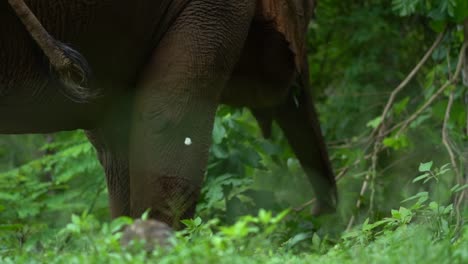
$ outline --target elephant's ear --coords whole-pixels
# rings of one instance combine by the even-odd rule
[[[257,0],[257,15],[263,19],[272,22],[277,31],[281,33],[289,43],[290,49],[295,55],[295,62],[297,69],[300,73],[305,70],[306,64],[306,57],[307,49],[306,45],[307,37],[307,29],[315,7],[315,0]]]

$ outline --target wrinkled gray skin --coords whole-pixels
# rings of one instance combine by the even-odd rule
[[[47,133],[66,130],[85,129],[90,140],[96,148],[106,173],[112,217],[127,215],[138,218],[146,209],[151,208],[151,217],[165,222],[177,228],[180,219],[192,217],[201,187],[210,144],[213,121],[219,103],[250,107],[267,137],[273,119],[280,125],[313,185],[318,199],[316,213],[333,211],[336,200],[335,183],[315,111],[304,83],[298,92],[291,89],[293,82],[297,79],[293,55],[284,38],[255,15],[256,2],[251,0],[131,0],[27,0],[27,4],[51,35],[79,51],[88,62],[92,72],[88,84],[90,91],[99,91],[101,96],[86,103],[73,101],[63,93],[63,85],[57,78],[41,51],[5,1],[0,1],[0,134]],[[187,138],[191,139],[192,145],[185,144]]]

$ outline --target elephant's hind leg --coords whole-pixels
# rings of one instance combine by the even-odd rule
[[[136,218],[149,208],[151,217],[163,221],[176,228],[180,227],[179,219],[193,217],[201,186],[207,161],[214,117],[222,89],[233,69],[245,40],[254,10],[254,1],[244,0],[221,1],[217,0],[195,0],[190,2],[161,41],[152,55],[138,86],[134,103],[130,157],[131,214]]]
[[[321,215],[319,214],[334,212],[337,200],[337,193],[335,180],[329,159],[325,143],[320,128],[318,117],[311,98],[302,88],[296,98],[290,96],[285,103],[275,109],[275,119],[284,132],[287,139],[313,186],[317,199],[317,204],[313,210],[313,215]]]
[[[116,115],[102,123],[99,127],[86,132],[89,139],[96,149],[98,154],[99,159],[105,171],[108,190],[111,213],[112,218],[123,216],[130,216],[130,191],[128,145],[129,136],[128,121],[128,114]]]

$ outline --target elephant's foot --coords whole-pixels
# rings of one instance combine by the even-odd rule
[[[135,218],[139,217],[149,209],[149,217],[165,223],[177,230],[182,228],[181,220],[193,218],[198,200],[199,194],[201,188],[188,180],[180,177],[158,177],[149,184],[145,182],[142,184],[134,184],[132,190],[131,216]]]
[[[177,230],[179,230],[183,227],[180,221],[186,219],[194,218],[196,206],[201,188],[199,185],[196,185],[186,179],[178,177],[161,177],[158,182],[160,186],[162,202],[156,206],[154,212],[150,211],[150,216],[167,223]]]
[[[138,243],[138,241],[144,242],[144,248],[147,252],[151,252],[153,250],[158,247],[168,248],[172,246],[171,237],[173,237],[174,233],[171,227],[164,223],[154,220],[137,220],[131,225],[126,227],[123,233],[121,240],[121,244],[125,247],[129,246],[132,241]]]
[[[336,212],[336,207],[327,202],[324,202],[318,201],[313,207],[311,211],[313,217],[314,216],[319,216],[323,215],[332,214]]]
[[[316,203],[312,209],[312,215],[317,216],[331,214],[335,213],[336,211],[338,201],[337,190],[335,186],[329,187],[325,187],[328,183],[320,183],[315,186],[315,190],[317,199]]]

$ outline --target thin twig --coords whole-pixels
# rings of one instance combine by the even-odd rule
[[[362,204],[362,198],[366,192],[368,188],[369,184],[369,182],[372,182],[374,178],[375,180],[375,175],[372,169],[366,173],[366,175],[365,179],[362,184],[358,200],[357,200],[355,208],[358,210],[361,208]],[[380,146],[377,147],[377,144],[375,144],[374,150],[372,155],[369,156],[372,158],[372,168],[376,168],[377,158],[377,153],[381,150]],[[355,219],[355,215],[353,214],[350,219],[347,226],[346,230],[349,231],[354,224]]]
[[[355,215],[353,214],[350,219],[346,228],[346,232],[349,232],[353,226],[355,221]]]
[[[358,200],[357,200],[355,208],[358,209],[360,209],[362,204],[362,198],[364,195],[368,187],[370,178],[371,177],[370,173],[367,173],[366,177],[361,187]],[[347,226],[346,231],[349,231],[352,227],[354,224],[355,219],[355,215],[353,214],[350,219]]]
[[[373,135],[380,130],[383,126],[385,119],[395,100],[398,93],[403,90],[409,82],[413,79],[416,74],[428,60],[434,51],[438,46],[443,38],[445,34],[445,30],[440,33],[432,45],[419,62],[413,69],[405,79],[393,90],[381,116],[381,121],[380,125],[376,127],[372,133]]]
[[[448,122],[450,118],[450,114],[452,107],[454,99],[454,90],[450,94],[448,103],[445,114],[442,132],[442,141],[445,147],[450,158],[451,163],[456,176],[456,180],[459,185],[463,185],[463,176],[460,174],[454,153],[449,142],[448,128]],[[461,192],[460,196],[456,195],[454,198],[455,209],[457,222],[456,224],[457,230],[462,220],[459,197],[465,195]]]
[[[447,129],[454,98],[454,91],[451,91],[449,98],[448,104],[446,110],[444,120],[442,131],[442,141],[445,147],[450,158],[451,163],[454,171],[455,173],[457,183],[461,185],[462,181],[460,181],[460,173],[458,169],[458,166],[456,161],[455,156],[449,142],[448,127]],[[455,206],[456,218],[456,228],[457,230],[461,222],[461,214],[459,206]],[[458,197],[456,194],[454,198],[454,203],[457,204],[458,202]]]
[[[458,180],[460,174],[458,168],[458,167],[452,147],[450,143],[450,141],[448,129],[448,125],[450,118],[452,108],[454,99],[454,91],[451,91],[449,97],[448,103],[447,105],[443,123],[442,132],[442,141],[449,155],[452,166],[454,169],[456,177]],[[447,50],[447,61],[448,75],[449,79],[452,79],[453,75],[451,69],[451,64],[449,50]]]
[[[314,204],[317,200],[318,199],[314,198],[310,200],[301,205],[296,207],[292,209],[295,212],[300,212],[304,210],[306,208]]]
[[[461,216],[461,211],[462,205],[466,202],[465,197],[467,193],[467,189],[463,189],[459,195],[455,197],[455,208],[457,215],[457,221],[456,226],[457,234],[460,235],[462,226],[463,226],[464,222],[463,218]],[[457,178],[458,183],[462,186],[465,184],[468,184],[468,169],[467,165],[468,161],[468,151],[465,147],[465,153],[461,156],[462,163],[465,167],[465,176],[464,174],[465,179],[463,179],[463,175],[459,174]],[[464,59],[463,80],[462,84],[468,86],[468,50],[465,51],[463,55]],[[465,46],[468,45],[468,18],[466,18],[464,22],[464,42]],[[468,122],[465,132],[468,137]],[[468,110],[467,112],[467,123],[468,121]],[[468,103],[466,100],[464,104]],[[467,100],[467,98],[464,99]]]
[[[456,175],[457,179],[458,179],[460,174],[458,168],[454,153],[451,146],[450,145],[449,141],[450,141],[448,133],[448,124],[453,103],[454,99],[454,92],[452,91],[449,96],[448,104],[446,110],[443,124],[442,133],[442,141],[445,147],[450,158],[451,163]]]
[[[369,213],[373,214],[372,213],[374,205],[375,191],[375,183],[377,172],[378,153],[379,153],[382,147],[382,144],[380,140],[374,144],[374,152],[372,156],[372,165],[369,173],[370,175],[370,185],[371,193],[369,202],[370,204],[369,209]]]

